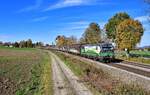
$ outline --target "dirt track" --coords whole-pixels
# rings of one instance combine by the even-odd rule
[[[52,67],[53,75],[54,89],[54,95],[74,95],[73,91],[69,85],[69,83],[66,78],[61,69],[58,63],[57,63],[55,58],[53,56],[52,59]]]
[[[84,84],[80,82],[78,77],[74,75],[70,69],[54,54],[50,52],[49,53],[51,54],[52,60],[52,66],[53,74],[54,90],[54,95],[93,95],[84,85]]]

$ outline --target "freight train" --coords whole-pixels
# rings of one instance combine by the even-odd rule
[[[110,43],[103,43],[99,44],[77,44],[69,46],[64,46],[60,48],[57,49],[64,52],[66,52],[78,55],[85,57],[90,58],[101,61],[106,62],[110,62],[114,60],[115,58],[114,50],[114,46]]]

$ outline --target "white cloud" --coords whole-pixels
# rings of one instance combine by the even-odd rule
[[[78,25],[89,24],[90,22],[89,21],[85,21],[82,20],[80,21],[66,23],[69,24],[74,25]]]
[[[0,35],[0,39],[5,39],[10,38],[10,35]]]
[[[87,28],[90,23],[90,21],[74,21],[76,22],[71,22],[63,23],[63,28],[60,29],[63,30],[64,31],[65,30],[70,31],[74,30],[72,31],[79,30],[83,30]]]
[[[86,28],[88,28],[89,25],[90,25],[90,23],[92,23],[93,21],[84,21],[83,19],[82,21],[68,22],[67,23],[62,23],[62,26],[58,29],[63,31],[70,31],[73,30],[73,31],[80,30],[82,32],[85,31]],[[100,22],[98,23],[100,26],[101,29],[104,28],[104,26],[106,24],[106,22]],[[61,28],[62,27],[62,28]],[[82,31],[81,30],[82,30]]]
[[[31,5],[17,11],[17,13],[26,12],[38,9],[41,5],[43,1],[44,0],[36,0],[34,5]]]
[[[65,29],[70,30],[82,30],[87,28],[89,26],[87,25],[83,25],[79,26],[72,26],[67,29],[67,28]]]
[[[66,34],[67,35],[68,34],[72,34],[72,35],[76,34],[80,34],[80,33],[84,32],[84,31],[88,26],[90,24],[90,20],[89,22],[87,21],[74,21],[76,22],[72,22],[60,23],[59,28],[52,30],[50,31],[61,33],[65,35]]]
[[[97,23],[99,24],[101,29],[103,29],[105,25],[107,22],[101,22]]]
[[[149,46],[150,44],[149,38],[150,36],[150,29],[149,31],[150,28],[149,27],[145,27],[145,31],[143,36],[142,37],[140,44],[140,47],[147,46]]]
[[[150,26],[148,20],[150,19],[149,16],[139,16],[141,17],[136,17],[135,20],[139,20],[143,25],[145,32],[144,30],[144,35],[142,37],[141,41],[139,45],[141,47],[145,46],[149,46],[150,45],[150,41],[148,40],[150,36]]]
[[[47,16],[42,16],[44,17],[40,17],[32,19],[31,22],[38,22],[47,20],[49,17]]]
[[[98,0],[60,0],[55,4],[50,6],[46,9],[43,11],[49,11],[50,10],[62,8],[74,6],[87,5],[95,4],[93,3],[97,1]]]
[[[141,22],[147,22],[150,18],[149,16],[139,16],[141,17],[136,17],[135,20],[139,20]]]
[[[86,29],[87,27],[88,29],[89,24],[93,21],[77,21],[73,22],[61,23],[61,27],[60,25],[59,28],[52,31],[56,31],[59,32],[57,31],[64,33],[72,32],[71,33],[73,34],[78,32],[79,34],[84,32]],[[101,30],[106,22],[100,22],[99,24],[101,28]]]

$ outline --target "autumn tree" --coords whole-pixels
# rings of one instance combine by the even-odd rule
[[[65,37],[66,45],[69,46],[75,44],[77,44],[77,38],[73,36],[69,36],[71,37]]]
[[[65,45],[65,36],[60,36],[60,35],[56,37],[56,43],[57,47],[61,47]]]
[[[60,35],[56,37],[56,45],[59,47],[65,46],[69,46],[77,43],[77,38],[73,36],[68,37],[62,36],[61,37]]]
[[[27,45],[26,41],[22,40],[24,41],[20,41],[19,47],[22,48],[28,47],[27,46]]]
[[[27,45],[28,48],[32,48],[33,47],[32,42],[32,41],[33,40],[29,39],[26,41]]]
[[[80,44],[85,44],[86,42],[84,38],[82,36],[79,41]]]
[[[108,38],[113,40],[113,42],[116,38],[116,29],[119,24],[123,21],[127,19],[130,19],[130,17],[127,13],[123,12],[121,12],[116,14],[111,18],[110,18],[108,22],[105,26],[106,32]]]
[[[82,36],[81,40],[80,38],[80,43],[85,43],[92,44],[96,44],[101,42],[101,31],[100,26],[96,23],[91,23],[88,28],[87,28]]]
[[[139,21],[135,20],[137,21],[130,19],[126,19],[128,20],[125,20],[118,25],[116,31],[116,40],[118,48],[119,49],[123,49],[127,48],[129,50],[135,48],[138,42],[139,43],[141,40],[141,38],[143,34],[144,30],[142,25]]]

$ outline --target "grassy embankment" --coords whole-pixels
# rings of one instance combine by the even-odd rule
[[[150,59],[142,57],[126,57],[126,53],[123,51],[119,52],[116,53],[116,58],[117,58],[129,61],[137,62],[146,64],[150,64]],[[136,54],[142,56],[150,56],[150,51],[130,51],[130,54]]]
[[[0,94],[3,95],[44,95],[52,95],[53,91],[52,90],[52,82],[50,58],[48,54],[48,53],[42,51],[42,50],[27,48],[20,49],[16,48],[10,48],[0,47],[0,86],[1,84],[0,90]]]
[[[145,91],[145,90],[138,86],[134,84],[133,86],[133,84],[129,85],[123,84],[121,81],[117,80],[107,73],[102,70],[99,69],[94,65],[87,64],[86,62],[80,61],[74,58],[70,57],[58,52],[55,52],[55,54],[57,54],[65,63],[79,78],[80,76],[81,81],[84,81],[94,94],[95,95],[150,95],[150,93]]]

